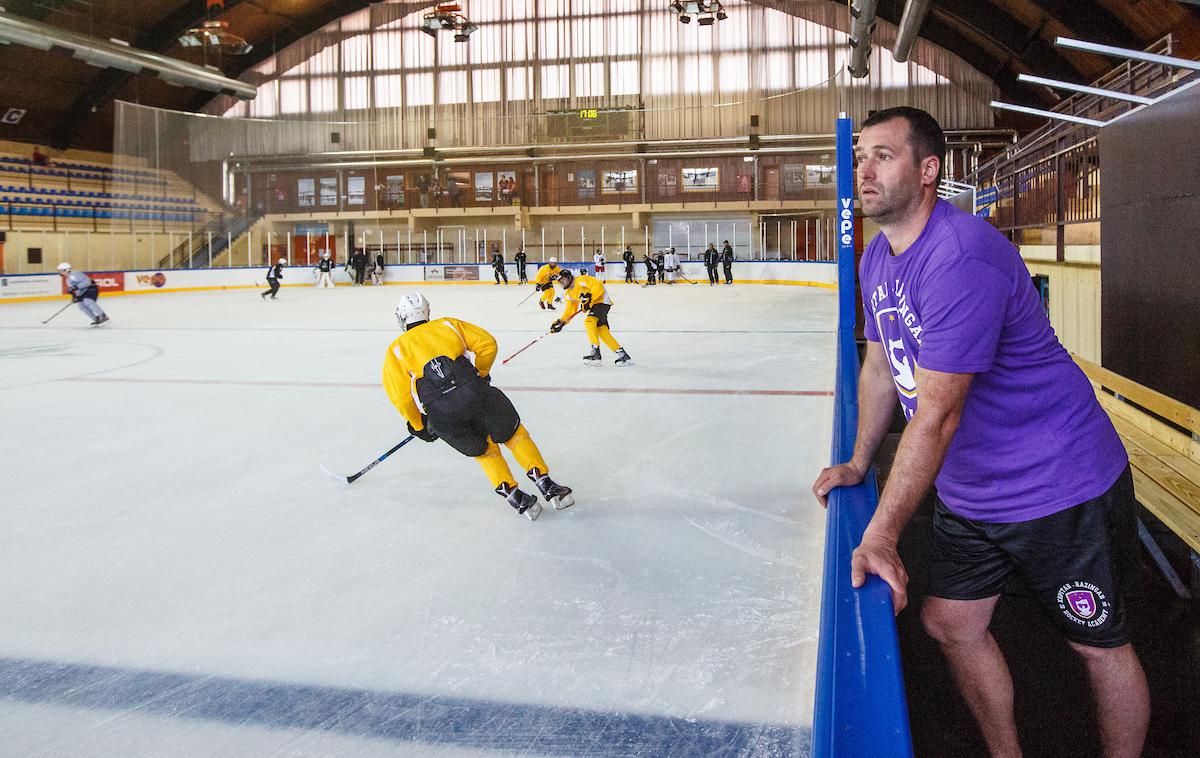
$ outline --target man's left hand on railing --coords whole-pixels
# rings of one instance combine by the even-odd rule
[[[851,583],[854,588],[861,588],[865,583],[867,574],[876,574],[889,585],[892,591],[894,613],[899,614],[908,604],[907,590],[908,574],[898,553],[895,540],[867,532],[863,537],[862,541],[851,555]]]

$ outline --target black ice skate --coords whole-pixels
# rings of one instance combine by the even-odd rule
[[[518,513],[523,515],[531,521],[536,520],[542,511],[542,507],[538,501],[536,496],[525,492],[516,487],[501,483],[496,489],[497,493],[505,497],[508,502]]]
[[[593,346],[591,352],[583,357],[583,360],[589,365],[600,365],[602,360],[599,346]]]
[[[527,472],[528,478],[533,481],[547,502],[553,505],[556,510],[564,510],[574,504],[572,489],[554,482],[548,475],[542,474],[538,468],[534,467]]]
[[[615,365],[620,366],[632,365],[631,358],[625,350],[622,348],[618,350],[616,360],[614,361]]]

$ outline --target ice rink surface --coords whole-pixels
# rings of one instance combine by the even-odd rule
[[[810,739],[824,519],[808,488],[829,455],[837,294],[827,289],[765,285],[613,287],[612,331],[632,355],[635,366],[585,366],[586,338],[578,320],[493,371],[495,385],[508,392],[557,480],[574,488],[577,505],[530,523],[494,493],[477,464],[443,444],[414,441],[349,487],[322,475],[319,464],[352,474],[407,435],[378,381],[385,350],[399,330],[392,308],[405,287],[284,288],[274,303],[249,290],[102,298],[112,322],[92,329],[74,307],[42,326],[59,302],[0,305],[0,449],[5,467],[0,528],[0,755],[147,758],[318,756],[804,756]],[[554,314],[539,310],[525,286],[424,286],[436,316],[455,316],[491,330],[503,359],[546,330]]]

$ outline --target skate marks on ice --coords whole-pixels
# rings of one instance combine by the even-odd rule
[[[0,342],[0,390],[12,389],[58,381],[82,379],[150,362],[162,355],[163,349],[157,346],[133,342],[107,341],[100,342]]]

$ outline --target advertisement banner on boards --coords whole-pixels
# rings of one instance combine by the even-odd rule
[[[26,275],[22,276],[0,276],[0,299],[55,296],[62,294],[60,282],[61,278],[57,275]]]
[[[464,265],[424,266],[424,281],[480,281],[480,265]]]
[[[134,282],[127,282],[127,289],[159,289],[165,287],[168,281],[167,275],[162,272],[140,272],[134,275]]]
[[[125,272],[120,271],[116,272],[105,272],[89,273],[88,275],[97,286],[100,292],[115,292],[124,291],[125,287]],[[66,294],[66,279],[62,278],[60,284],[62,294]]]
[[[480,281],[480,267],[476,265],[448,265],[444,267],[444,279],[448,281]]]

